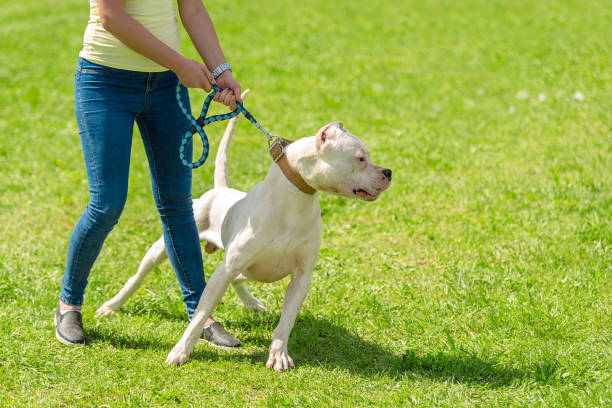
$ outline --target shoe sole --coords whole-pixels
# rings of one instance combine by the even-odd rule
[[[208,340],[201,338],[198,341],[198,343],[205,344],[211,347],[218,349],[230,351],[240,350],[242,346],[231,347],[229,346],[224,346],[216,344]]]
[[[71,342],[61,337],[57,330],[57,325],[56,316],[54,316],[55,332],[55,336],[58,341],[65,345],[70,346],[82,345],[85,343],[77,343]]]

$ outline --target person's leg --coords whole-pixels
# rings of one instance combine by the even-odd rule
[[[134,88],[124,87],[123,82],[130,82],[130,78],[124,77],[111,70],[80,60],[75,79],[75,108],[88,179],[90,197],[86,209],[77,223],[70,237],[65,271],[60,294],[60,309],[79,309],[83,302],[83,297],[89,273],[105,239],[116,223],[123,209],[127,193],[130,154],[134,117],[143,104],[128,95]],[[138,95],[138,91],[131,94]]]
[[[183,165],[179,157],[181,137],[190,126],[188,121],[179,108],[176,100],[175,91],[178,80],[175,74],[170,72],[151,75],[149,87],[150,91],[147,95],[147,108],[137,119],[149,161],[154,198],[162,221],[166,249],[179,283],[190,320],[194,313],[205,286],[201,247],[192,208],[191,187],[191,169]],[[205,324],[204,336],[213,345],[223,347],[241,347],[240,341],[228,332],[217,322],[211,316]],[[192,160],[192,142],[185,146],[185,158]],[[183,103],[189,108],[187,92],[184,88],[182,96]]]
[[[179,157],[179,151],[181,136],[191,126],[179,108],[175,96],[176,80],[172,82],[173,73],[150,74],[147,98],[147,109],[136,119],[143,140],[149,163],[154,200],[160,215],[167,254],[178,280],[189,318],[194,313],[205,286],[201,250],[198,233],[193,213],[191,191],[191,169],[182,164]],[[192,143],[185,147],[185,157],[191,158]],[[183,103],[188,102],[186,89],[183,96]]]

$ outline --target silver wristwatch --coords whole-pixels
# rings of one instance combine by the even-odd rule
[[[215,80],[224,72],[231,69],[230,65],[226,62],[225,62],[216,67],[212,72],[212,75]]]

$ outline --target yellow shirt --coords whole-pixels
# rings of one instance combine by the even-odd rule
[[[128,70],[146,72],[157,72],[166,71],[167,69],[133,50],[128,47],[102,27],[97,6],[96,0],[90,0],[90,18],[84,36],[83,47],[79,56],[89,61],[110,67]],[[125,12],[141,24],[157,38],[176,51],[180,53],[180,39],[174,4],[174,0],[125,0]]]

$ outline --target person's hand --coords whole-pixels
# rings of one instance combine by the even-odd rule
[[[226,70],[217,78],[216,83],[223,90],[216,93],[213,100],[222,103],[227,106],[233,111],[236,109],[236,102],[242,102],[241,95],[241,87],[237,80],[233,76],[231,70]]]
[[[201,88],[208,92],[211,90],[211,84],[216,83],[212,75],[206,66],[196,61],[185,58],[181,61],[180,65],[175,71],[181,83],[186,87],[191,88]]]

